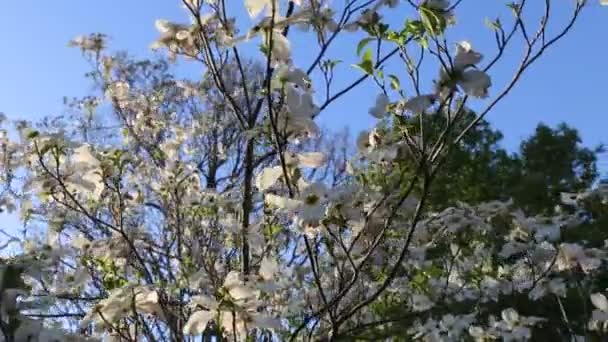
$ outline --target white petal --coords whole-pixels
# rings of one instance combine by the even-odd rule
[[[280,81],[291,83],[298,86],[301,89],[309,89],[311,81],[309,76],[302,69],[296,68],[291,68],[286,65],[281,66],[277,73],[277,77]]]
[[[236,285],[238,286],[234,286],[229,289],[229,293],[232,298],[237,301],[245,301],[254,297],[255,295],[254,291],[250,288],[244,285]]]
[[[266,6],[271,6],[271,1],[273,0],[245,0],[245,5],[248,13],[251,18],[258,16]]]
[[[281,166],[274,166],[276,167],[271,167],[263,169],[256,177],[256,186],[260,191],[264,191],[270,188],[276,184],[279,179],[283,176],[283,171]]]
[[[343,26],[343,30],[349,32],[356,32],[359,28],[359,24],[355,21],[356,22],[351,22]]]
[[[306,89],[310,87],[310,83],[311,81],[309,77],[303,70],[296,68],[297,69],[290,70],[287,75],[287,81],[295,84],[304,89]]]
[[[469,334],[473,337],[478,338],[483,338],[485,334],[484,335],[484,331],[481,327],[477,326],[470,326],[468,329]]]
[[[253,321],[254,326],[258,328],[264,329],[268,329],[276,331],[281,329],[281,325],[280,320],[274,317],[269,316],[257,313],[253,313],[249,316]]]
[[[252,252],[258,255],[263,254],[264,248],[266,245],[266,241],[264,236],[258,224],[254,226],[250,226],[248,230],[248,234],[249,244]]]
[[[159,19],[155,21],[155,26],[157,30],[161,33],[166,33],[170,31],[171,27],[170,22],[167,20],[163,19]]]
[[[539,242],[544,240],[554,242],[559,240],[561,235],[561,230],[559,226],[555,225],[548,225],[537,229],[537,231],[535,234],[535,239]]]
[[[310,152],[306,153],[302,153],[297,155],[298,161],[300,166],[302,167],[317,168],[323,166],[326,162],[326,157],[324,153],[318,152]]]
[[[149,303],[158,303],[159,299],[158,292],[155,290],[151,290],[145,289],[145,290],[135,294],[135,301],[137,306],[142,305],[144,306]]]
[[[464,92],[468,95],[480,98],[484,98],[488,96],[488,90],[492,83],[490,78],[484,71],[478,70],[472,69],[474,70],[468,70],[463,73],[461,79],[458,83]]]
[[[384,148],[380,148],[376,149],[369,154],[368,158],[373,161],[381,163],[385,163],[394,161],[398,156],[398,147],[393,145]]]
[[[578,260],[578,261],[583,271],[583,272],[588,273],[599,268],[602,264],[601,260],[597,258],[592,258],[586,257],[584,258]]]
[[[313,119],[304,117],[296,117],[289,120],[286,130],[291,133],[290,140],[296,142],[301,138],[314,138],[320,136],[320,130],[316,123]]]
[[[297,90],[296,88],[290,85],[289,84],[286,88],[285,102],[287,106],[287,107],[291,113],[296,115],[300,114],[298,109],[302,106],[302,100],[301,95]]]
[[[457,50],[456,55],[454,59],[454,68],[457,70],[464,70],[466,67],[474,65],[478,63],[482,60],[483,56],[479,53],[473,50],[472,46],[468,41],[464,41],[457,44]]]
[[[289,151],[285,151],[283,155],[284,161],[286,166],[289,167],[293,167],[298,166],[299,161],[298,158],[297,154],[294,152]]]
[[[410,111],[414,113],[421,113],[433,105],[436,99],[436,95],[421,95],[412,98],[404,104],[404,109]]]
[[[243,315],[239,313],[233,313],[229,311],[222,311],[221,316],[221,327],[227,332],[229,336],[234,337],[233,341],[245,341],[247,332]]]
[[[370,133],[368,137],[368,142],[370,147],[375,148],[379,146],[382,141],[383,135],[378,128],[374,128]]]
[[[308,184],[300,183],[300,198],[306,198],[311,195],[313,195],[319,198],[320,199],[326,196],[327,196],[327,188],[323,183],[319,182],[314,182]]]
[[[106,92],[106,96],[110,99],[114,98],[119,101],[123,101],[128,99],[130,87],[128,83],[119,81],[117,82],[111,83]]]
[[[291,55],[291,48],[289,40],[283,35],[281,30],[275,30],[272,36],[273,40],[272,49],[272,59],[280,61],[286,61],[290,59]]]
[[[176,39],[181,40],[185,40],[189,38],[190,36],[190,32],[186,30],[180,30],[176,35]]]
[[[512,309],[513,308],[509,308],[502,311],[501,314],[502,319],[510,325],[515,325],[519,320],[519,315],[516,310]]]
[[[426,296],[422,294],[414,294],[412,297],[412,309],[416,312],[420,312],[428,310],[432,307],[433,307],[433,302]]]
[[[213,318],[214,314],[209,311],[202,310],[198,311],[191,315],[184,327],[184,334],[189,335],[200,335],[204,332],[209,321]]]
[[[262,260],[262,261],[260,265],[259,273],[261,277],[265,280],[272,280],[274,276],[278,271],[278,266],[277,261],[271,258],[267,257]]]
[[[321,205],[306,205],[301,207],[301,209],[298,213],[296,222],[300,227],[309,228],[309,226],[316,227],[318,226],[321,219],[325,217],[325,206]]]
[[[294,119],[299,118],[306,118],[310,119],[314,117],[319,112],[319,108],[315,105],[314,100],[310,92],[300,92],[297,88],[290,84],[287,88],[286,97],[286,101],[285,101],[291,115],[287,119],[287,123],[290,124]],[[283,120],[279,120],[280,123],[283,124]]]
[[[82,46],[86,40],[86,37],[82,35],[78,35],[80,36],[77,36],[69,42],[70,46]]]
[[[230,271],[226,276],[223,286],[226,288],[228,288],[236,286],[242,283],[241,279],[240,281],[239,273],[235,271]]]
[[[83,250],[87,248],[91,245],[91,241],[85,237],[83,233],[78,233],[73,237],[71,241],[73,247],[79,250]]]
[[[146,289],[141,292],[135,295],[135,304],[136,308],[139,312],[147,314],[162,315],[162,310],[159,304],[158,305],[159,300],[158,291]]]
[[[389,99],[388,98],[384,93],[381,93],[377,96],[376,101],[374,107],[373,107],[369,110],[369,114],[376,118],[382,118],[386,112],[386,108],[389,103]]]
[[[55,246],[58,244],[60,236],[60,233],[55,229],[49,229],[47,233],[47,245],[51,246]]]
[[[84,174],[82,178],[83,182],[82,186],[90,191],[90,197],[95,200],[98,200],[101,196],[105,187],[105,185],[103,181],[103,177],[101,175],[100,170],[92,170]]]
[[[73,282],[71,283],[73,287],[79,287],[83,285],[89,281],[91,277],[87,268],[83,267],[80,267],[74,272],[73,277]]]
[[[578,195],[574,193],[568,193],[562,192],[564,193],[560,193],[561,202],[566,205],[569,205],[573,206],[577,205],[577,203]]]
[[[73,150],[72,160],[75,168],[83,168],[96,167],[100,165],[100,162],[93,155],[88,144],[84,144],[77,148]]]
[[[370,132],[368,131],[364,131],[360,132],[356,140],[357,144],[356,144],[359,151],[367,151],[370,146],[369,142],[369,138]]]
[[[239,301],[244,301],[254,297],[255,295],[252,289],[247,286],[240,278],[239,273],[231,270],[226,277],[223,285],[225,289],[227,289],[230,295],[234,300]]]
[[[279,196],[272,194],[267,194],[266,193],[265,198],[266,203],[273,206],[291,211],[296,210],[301,204],[301,202],[291,199],[285,197]]]
[[[159,41],[154,41],[156,42],[152,42],[149,47],[152,50],[158,50],[164,47],[164,45],[163,43]]]

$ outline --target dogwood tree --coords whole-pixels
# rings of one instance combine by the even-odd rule
[[[451,150],[515,87],[521,76],[571,30],[588,4],[584,1],[534,3],[525,0],[507,5],[509,16],[487,22],[497,46],[493,51],[477,51],[475,42],[450,40],[450,31],[457,23],[460,1],[342,0],[248,0],[244,2],[183,0],[188,17],[181,23],[158,19],[159,38],[151,45],[173,61],[179,59],[201,66],[203,78],[176,79],[168,62],[135,60],[109,51],[104,34],[85,35],[71,40],[93,67],[87,76],[96,86],[96,94],[69,102],[69,116],[35,123],[20,121],[1,135],[2,210],[18,211],[26,229],[18,233],[7,231],[0,277],[0,337],[7,341],[115,340],[119,341],[260,340],[350,340],[361,338],[444,340],[525,340],[537,335],[577,340],[604,336],[608,314],[604,287],[606,246],[571,233],[606,210],[607,189],[602,187],[582,193],[563,194],[564,207],[547,217],[527,217],[509,202],[493,202],[472,206],[463,203],[437,213],[427,210],[428,192]],[[358,136],[356,147],[322,134],[315,119],[365,81],[377,85],[374,107],[359,114],[376,117],[378,124]],[[331,51],[336,42],[352,37],[360,41],[351,50],[360,60],[349,68]],[[539,300],[557,302],[560,314],[533,315],[521,305]],[[312,60],[299,60],[291,49],[304,40],[316,44]],[[430,116],[443,118],[445,128],[431,139],[424,132]],[[493,84],[491,75],[498,66],[514,68],[507,84]],[[523,53],[515,67],[497,63],[513,49]],[[337,87],[336,77],[355,73],[352,83]],[[473,120],[468,114],[470,103],[483,107]],[[404,17],[397,27],[382,19],[391,16]],[[554,25],[552,18],[557,12],[570,18]],[[259,56],[246,52],[252,44],[259,46]],[[572,304],[584,308],[572,316]],[[236,14],[245,9],[249,19]]]

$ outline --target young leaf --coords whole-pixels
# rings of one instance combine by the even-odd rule
[[[391,89],[396,90],[400,90],[400,81],[398,77],[392,74],[387,76],[390,78],[390,85]]]
[[[362,61],[358,64],[354,65],[353,66],[361,70],[365,73],[371,76],[374,72],[374,67],[372,50],[371,49],[367,49],[363,56],[363,57]]]
[[[499,18],[498,18],[495,20],[494,21],[488,18],[485,18],[485,23],[491,30],[495,31],[500,30],[502,26]]]
[[[444,16],[439,13],[435,10],[427,8],[423,6],[420,9],[420,14],[421,20],[423,24],[427,31],[433,35],[437,36],[442,34],[445,29],[447,25],[447,22]]]
[[[361,52],[369,42],[373,41],[376,38],[370,37],[362,39],[359,43],[358,43],[356,52],[358,57],[359,56],[361,55]]]

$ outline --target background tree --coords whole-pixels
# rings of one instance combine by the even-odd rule
[[[595,150],[580,146],[581,138],[576,130],[562,123],[554,129],[542,124],[537,127],[535,133],[521,144],[520,150],[521,168],[521,179],[515,185],[514,197],[518,205],[531,213],[548,213],[552,211],[556,204],[560,203],[560,192],[578,192],[590,188],[598,180],[597,159],[597,153],[601,151],[601,147]]]
[[[499,145],[503,136],[499,130],[493,129],[488,121],[482,119],[477,126],[463,139],[459,145],[454,146],[437,176],[430,190],[429,199],[429,205],[440,210],[457,204],[458,201],[474,204],[500,199],[507,200],[511,196],[513,187],[518,181],[519,171],[521,162],[516,154],[511,154]],[[428,120],[435,126],[426,130],[427,137],[440,133],[441,126],[441,120]],[[466,114],[466,121],[470,123],[475,117],[475,113],[471,111]]]
[[[601,146],[593,150],[581,145],[581,139],[576,129],[562,122],[554,129],[540,123],[533,134],[522,142],[518,151],[511,154],[499,145],[503,135],[500,131],[492,129],[488,121],[482,120],[478,126],[464,139],[460,145],[453,148],[434,184],[429,197],[429,204],[442,209],[462,201],[470,204],[485,202],[495,199],[507,199],[512,198],[517,206],[523,209],[529,214],[551,214],[557,205],[561,204],[560,194],[564,192],[579,192],[592,187],[598,179],[597,154],[602,151]]]

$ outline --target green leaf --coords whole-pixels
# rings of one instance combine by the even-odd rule
[[[388,76],[390,80],[390,85],[391,89],[396,90],[400,90],[400,81],[398,77],[392,74],[390,75],[388,75]]]
[[[409,34],[415,37],[419,37],[423,36],[425,32],[425,28],[423,23],[419,20],[407,20],[405,24],[405,28],[404,30],[406,34]]]
[[[420,10],[420,17],[423,24],[426,29],[426,31],[435,36],[441,35],[444,31],[447,26],[447,22],[444,16],[435,9],[428,8],[421,5]]]
[[[353,65],[353,67],[355,67],[361,70],[365,73],[369,75],[373,75],[374,71],[374,67],[372,50],[371,49],[367,49],[364,54],[362,60],[363,61],[358,64]]]
[[[371,49],[367,49],[364,54],[363,57],[363,62],[366,62],[373,63],[373,54]]]
[[[399,33],[394,31],[391,31],[385,34],[384,39],[389,40],[387,41],[393,42],[401,46],[404,44],[405,40],[406,33],[405,30]]]
[[[522,7],[518,4],[513,2],[514,3],[511,3],[507,4],[507,7],[510,8],[515,16],[518,16],[520,12],[521,8]]]
[[[323,67],[328,70],[332,70],[339,64],[343,62],[342,60],[329,60],[329,59],[323,62]]]
[[[502,27],[502,25],[499,18],[493,21],[491,19],[487,18],[485,18],[485,23],[491,30],[496,31],[501,29]]]
[[[368,43],[376,39],[372,37],[370,37],[362,39],[358,44],[356,50],[357,56],[360,56],[362,51]]]
[[[165,158],[165,154],[162,150],[158,149],[156,149],[152,154],[155,159],[158,160],[164,160]]]
[[[425,49],[428,49],[428,41],[427,37],[422,37],[417,40],[420,45]]]
[[[28,131],[27,137],[28,139],[32,139],[38,137],[40,133],[38,131],[34,130],[33,130],[29,132]]]

